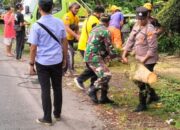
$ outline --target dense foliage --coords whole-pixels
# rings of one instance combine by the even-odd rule
[[[180,5],[180,1],[178,0],[169,0],[169,1],[159,13],[157,16],[163,26],[166,27],[166,30],[180,33],[180,9],[179,11]]]
[[[169,0],[167,4],[164,7],[159,13],[157,16],[160,22],[164,28],[165,29],[165,33],[159,38],[159,50],[163,52],[168,52],[170,54],[176,53],[177,54],[180,56],[180,9],[179,11],[180,5],[180,1],[178,0]]]
[[[136,7],[141,6],[145,3],[148,2],[150,2],[154,4],[166,1],[164,0],[82,0],[88,5],[92,8],[93,7],[96,5],[102,5],[108,8],[109,7],[112,5],[114,5],[118,6],[122,8],[122,12],[126,14],[129,13],[134,13]]]

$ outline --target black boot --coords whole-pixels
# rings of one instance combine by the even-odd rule
[[[110,100],[107,96],[107,92],[108,94],[107,90],[105,90],[101,89],[101,97],[99,101],[101,104],[112,103],[114,103],[114,101]]]
[[[135,108],[134,112],[138,112],[145,111],[147,109],[146,102],[147,94],[143,92],[139,92],[139,102],[140,102],[136,109]]]
[[[92,85],[89,92],[89,96],[94,103],[98,103],[97,94],[98,89],[93,86],[92,88]]]
[[[148,92],[149,96],[149,97],[147,101],[147,104],[149,104],[153,102],[159,101],[160,97],[156,94],[154,89],[150,87],[149,88],[149,94]]]

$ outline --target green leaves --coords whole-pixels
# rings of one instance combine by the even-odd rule
[[[178,54],[180,57],[180,35],[179,33],[175,33],[169,32],[170,33],[166,33],[161,36],[158,40],[159,41],[158,44],[158,48],[160,52],[162,52],[167,53],[171,55],[174,54]]]

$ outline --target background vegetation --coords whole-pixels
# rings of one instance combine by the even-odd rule
[[[131,14],[136,12],[134,12],[136,8],[136,7],[141,6],[145,3],[148,2],[152,2],[154,7],[153,13],[152,13],[154,17],[157,17],[159,21],[162,25],[164,30],[164,32],[159,38],[159,51],[162,52],[170,54],[178,54],[176,55],[180,56],[180,13],[179,7],[180,9],[180,1],[178,0],[134,0],[91,0],[84,0],[88,5],[89,6],[92,8],[97,4],[102,5],[108,8],[109,7],[112,5],[116,5],[122,8],[122,12],[125,14]]]
[[[159,50],[163,52],[168,52],[170,54],[176,53],[177,54],[180,56],[180,33],[180,9],[179,11],[180,5],[180,1],[178,0],[169,0],[165,6],[163,8],[158,14],[157,17],[164,28],[165,29],[165,33],[163,33],[159,39]]]

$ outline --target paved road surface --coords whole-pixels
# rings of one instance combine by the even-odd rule
[[[66,88],[67,89],[63,89],[63,97],[64,95],[63,102],[62,119],[60,122],[56,122],[53,126],[49,127],[40,125],[35,122],[35,119],[42,116],[42,112],[40,94],[39,84],[37,84],[37,76],[30,77],[26,74],[28,71],[28,61],[23,62],[19,62],[14,59],[16,58],[7,57],[3,54],[5,49],[2,43],[0,41],[0,130],[103,130],[103,123],[97,117],[95,112],[92,107],[85,102],[80,102],[76,94]]]

